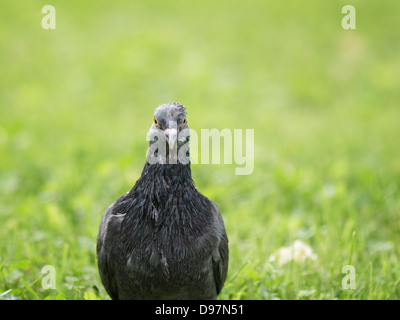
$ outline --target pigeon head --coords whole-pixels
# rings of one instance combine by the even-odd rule
[[[175,102],[161,105],[155,109],[152,126],[151,127],[149,133],[150,146],[157,143],[157,149],[159,153],[165,150],[167,155],[173,153],[177,154],[180,148],[189,141],[189,136],[190,134],[186,116],[186,108],[180,104]],[[175,151],[177,152],[170,152]]]

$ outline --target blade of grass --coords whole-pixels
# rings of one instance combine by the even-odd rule
[[[250,263],[250,261],[246,261],[239,270],[239,271],[230,278],[226,283],[227,284],[231,283],[234,279],[248,267]]]
[[[25,280],[21,278],[20,280],[21,284],[25,287],[25,289],[33,295],[33,296],[39,300],[41,299],[37,293],[32,289],[31,285],[28,284]]]
[[[348,261],[348,265],[351,265],[352,259],[352,254],[354,249],[354,245],[355,241],[356,231],[353,231],[352,236],[351,245],[349,255]]]

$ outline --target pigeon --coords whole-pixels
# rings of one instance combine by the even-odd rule
[[[148,133],[149,147],[143,171],[131,190],[110,205],[103,214],[97,239],[97,259],[100,278],[109,296],[114,300],[215,300],[220,293],[227,276],[229,255],[228,240],[223,219],[217,205],[197,190],[191,175],[189,151],[190,132],[187,122],[185,106],[175,102],[162,105],[155,109],[152,125]]]

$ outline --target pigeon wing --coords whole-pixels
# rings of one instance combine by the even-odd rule
[[[217,229],[219,236],[219,243],[218,247],[213,254],[212,260],[214,279],[217,291],[217,295],[220,293],[225,282],[227,276],[229,256],[228,239],[225,229],[224,223],[222,217],[218,208],[213,202],[213,208],[214,214],[216,217]]]
[[[117,281],[116,281],[114,264],[115,260],[112,256],[114,246],[118,241],[121,224],[125,215],[126,214],[117,214],[113,211],[115,202],[109,206],[103,215],[97,240],[97,253],[99,273],[104,286],[107,292],[113,300],[118,300],[119,298]]]

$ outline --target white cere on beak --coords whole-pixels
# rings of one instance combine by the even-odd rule
[[[164,131],[165,135],[168,142],[169,148],[172,149],[173,149],[177,140],[177,129],[173,128],[169,128],[165,130]]]

